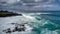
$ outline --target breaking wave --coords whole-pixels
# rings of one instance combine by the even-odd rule
[[[55,23],[48,19],[43,18],[42,19],[41,14],[30,14],[26,15],[28,14],[23,14],[23,16],[18,16],[10,17],[0,18],[1,19],[0,22],[1,22],[0,25],[1,23],[0,30],[1,30],[0,33],[3,34],[5,34],[1,31],[4,29],[6,29],[10,27],[11,28],[15,27],[9,23],[20,23],[18,24],[23,23],[27,23],[27,26],[30,26],[26,28],[28,29],[31,28],[33,28],[28,31],[22,32],[20,32],[16,33],[18,32],[12,33],[10,34],[60,34],[60,25]],[[46,17],[47,17],[47,16],[46,15]],[[7,22],[7,20],[8,20],[8,21]],[[4,23],[4,24],[3,25],[3,23]]]

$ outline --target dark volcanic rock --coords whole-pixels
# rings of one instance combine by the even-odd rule
[[[22,14],[19,14],[11,12],[1,10],[0,13],[0,17],[4,17],[15,16],[19,16],[17,15],[22,16]]]

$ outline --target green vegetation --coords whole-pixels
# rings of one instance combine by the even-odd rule
[[[16,13],[5,11],[1,10],[0,12],[0,16],[2,14],[16,14]]]
[[[11,16],[15,16],[19,15],[22,16],[22,14],[12,13],[14,12],[5,11],[1,10],[0,13],[0,17],[4,17]]]

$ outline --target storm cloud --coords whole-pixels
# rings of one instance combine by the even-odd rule
[[[18,11],[23,10],[60,10],[60,4],[58,3],[60,0],[55,1],[57,0],[0,0],[0,10],[20,10]]]

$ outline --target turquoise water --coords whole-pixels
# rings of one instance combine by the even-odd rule
[[[24,16],[20,17],[21,16],[18,16],[14,17],[16,16],[12,17],[0,18],[1,19],[0,22],[0,26],[1,24],[0,29],[1,31],[0,32],[1,34],[5,34],[6,33],[2,33],[2,30],[5,28],[11,28],[9,27],[13,26],[8,24],[13,22],[14,24],[14,22],[19,23],[27,22],[27,25],[31,27],[33,29],[22,33],[21,32],[19,33],[10,33],[13,34],[60,34],[60,15],[50,14],[25,14]],[[25,17],[25,15],[26,15],[26,16]],[[7,22],[7,20],[8,20],[8,21]],[[3,23],[5,24],[2,24]],[[8,27],[8,25],[9,25],[9,26]],[[2,26],[3,26],[3,27],[2,28]]]
[[[60,16],[58,15],[48,14],[45,14],[41,15],[33,15],[31,16],[35,18],[35,20],[33,20],[29,23],[28,24],[33,28],[32,31],[32,32],[36,32],[33,34],[60,34],[60,20],[58,19]]]

